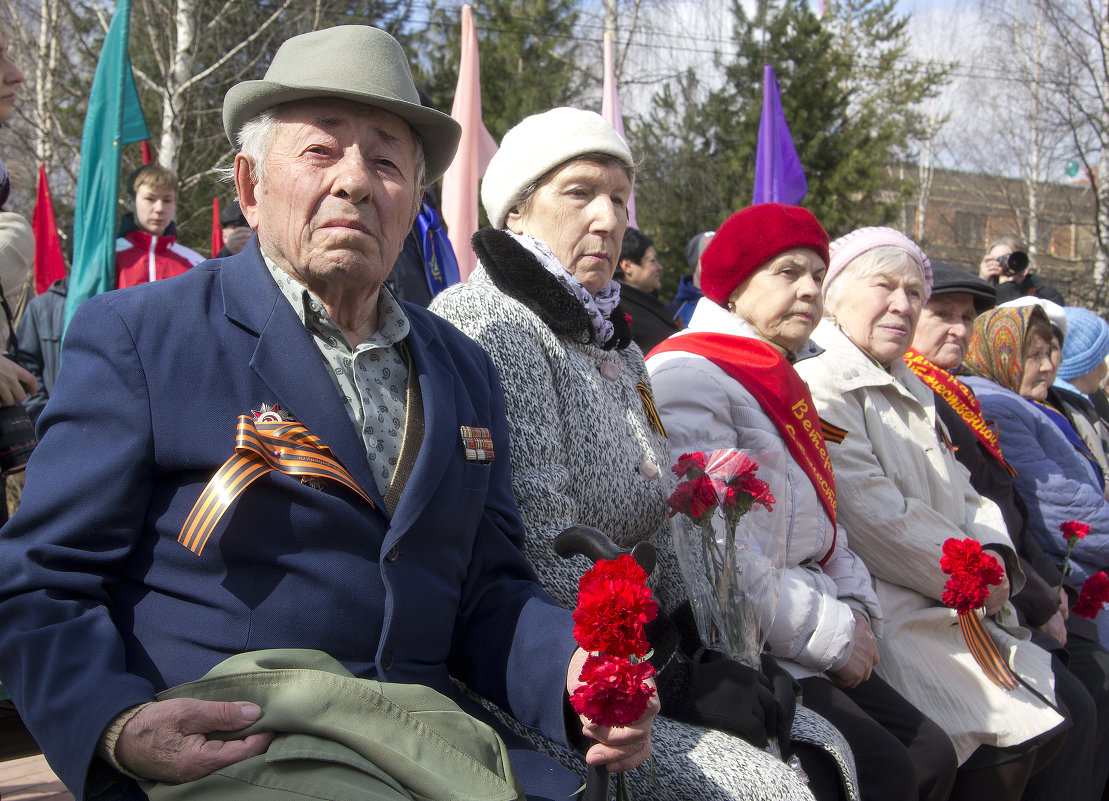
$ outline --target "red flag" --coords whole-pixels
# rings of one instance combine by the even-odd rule
[[[144,166],[152,162],[152,151],[148,140],[142,140],[141,144],[142,164]]]
[[[222,233],[222,227],[220,221],[220,211],[218,197],[213,197],[211,247],[211,252],[210,257],[215,258],[224,245],[224,241]]]
[[[54,281],[65,277],[66,271],[55,219],[55,215],[44,165],[40,165],[36,201],[33,213],[32,224],[35,240],[34,271],[36,295],[45,292]]]

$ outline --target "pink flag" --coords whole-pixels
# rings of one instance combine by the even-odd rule
[[[441,210],[458,265],[461,280],[465,281],[476,266],[476,257],[469,243],[478,226],[478,182],[497,149],[496,142],[482,123],[478,45],[471,6],[467,4],[461,7],[461,54],[458,77],[451,115],[463,128],[457,155],[443,177]]]
[[[616,131],[622,138],[626,139],[614,68],[613,42],[611,34],[605,33],[603,39],[603,77],[602,116]],[[634,228],[638,228],[634,195],[634,191],[628,201],[629,225]]]

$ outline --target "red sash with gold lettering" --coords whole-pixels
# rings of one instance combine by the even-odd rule
[[[964,384],[949,372],[931,362],[911,348],[902,358],[908,367],[964,420],[981,443],[1006,469],[1013,476],[1017,472],[1005,461],[1001,451],[997,434],[987,423],[982,415],[980,402],[968,386]]]
[[[358,485],[356,481],[335,458],[331,450],[298,422],[254,418],[244,415],[238,418],[234,455],[222,465],[202,492],[186,520],[178,537],[180,543],[199,555],[223,514],[248,485],[265,474],[276,470],[292,476],[322,478],[345,485],[373,507],[373,502]]]
[[[836,516],[836,502],[834,473],[822,431],[822,426],[808,388],[792,366],[775,348],[760,340],[741,336],[696,332],[668,338],[653,349],[648,357],[667,352],[686,352],[705,357],[742,384],[755,398],[781,434],[791,455],[808,475],[834,527]],[[834,543],[820,563],[824,564],[834,549]]]

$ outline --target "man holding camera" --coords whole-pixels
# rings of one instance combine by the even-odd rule
[[[1052,286],[1042,281],[1030,268],[1030,261],[1026,250],[1021,242],[1014,237],[1006,236],[993,240],[979,266],[979,277],[990,282],[997,287],[997,301],[999,305],[1020,297],[1031,295],[1052,301],[1064,307],[1066,303],[1060,292]]]

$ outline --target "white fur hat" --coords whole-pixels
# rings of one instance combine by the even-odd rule
[[[506,133],[498,150],[488,165],[481,187],[481,198],[491,225],[503,229],[508,212],[528,186],[554,168],[577,157],[591,153],[599,153],[614,156],[634,170],[634,162],[629,147],[622,137],[597,113],[568,107],[563,107],[527,117]]]

